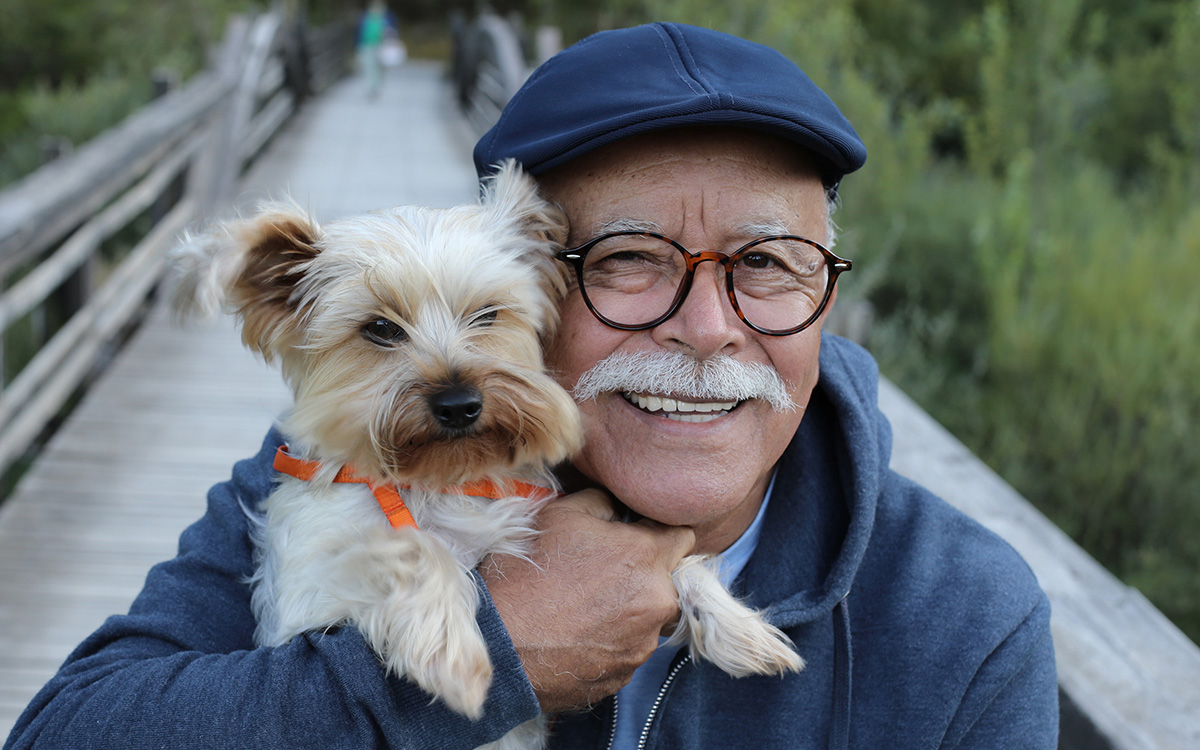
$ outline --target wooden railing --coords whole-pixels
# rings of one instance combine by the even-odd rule
[[[507,19],[490,12],[484,12],[470,22],[462,15],[452,15],[453,56],[451,63],[451,76],[461,110],[477,133],[482,134],[497,120],[504,106],[538,64],[557,52],[561,46],[561,34],[553,27],[540,27],[530,38],[516,18]]]
[[[892,384],[883,381],[879,404],[894,427],[893,469],[926,486],[1003,537],[1026,558],[1051,600],[1061,704],[1061,749],[1066,750],[1180,750],[1200,748],[1200,650],[1137,591],[1121,583]],[[546,48],[531,57],[518,26],[498,17],[486,14],[472,24],[457,23],[454,78],[462,110],[480,132],[490,126]],[[839,333],[852,336],[864,326],[852,316],[839,320]]]
[[[893,468],[935,492],[1010,542],[1030,565],[1050,599],[1061,703],[1061,747],[1065,750],[1175,750],[1200,747],[1200,649],[1136,590],[1119,581],[896,387],[884,381],[879,403],[894,429]]]
[[[0,336],[29,316],[46,317],[48,309],[65,322],[33,344],[36,354],[0,393],[0,475],[25,453],[94,370],[116,338],[137,319],[162,273],[165,253],[185,226],[201,217],[211,216],[230,204],[230,194],[240,174],[306,95],[320,91],[345,71],[354,41],[349,23],[311,31],[274,13],[232,19],[214,65],[74,152],[48,164],[0,194]],[[104,258],[103,247],[118,235],[134,246],[115,259]]]

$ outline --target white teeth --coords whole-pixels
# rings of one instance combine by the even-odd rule
[[[721,414],[694,414],[672,413],[666,413],[665,415],[669,420],[682,422],[699,423],[712,421],[718,418]]]
[[[692,402],[637,393],[626,392],[622,395],[633,404],[648,412],[662,412],[663,416],[676,421],[700,423],[711,421],[722,416],[737,406],[738,401],[710,402]]]

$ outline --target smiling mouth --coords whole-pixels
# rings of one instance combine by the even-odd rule
[[[724,416],[737,407],[740,402],[736,401],[706,402],[691,402],[660,396],[629,392],[621,392],[622,397],[643,411],[659,415],[674,421],[696,423],[709,422]]]

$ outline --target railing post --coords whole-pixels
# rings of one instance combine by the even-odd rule
[[[152,212],[153,221],[156,225],[178,201],[182,197],[186,180],[187,170],[183,170],[171,183],[156,200]],[[152,97],[154,101],[160,99],[176,89],[180,84],[180,76],[177,70],[166,68],[156,68],[151,75]]]
[[[232,155],[235,148],[233,116],[233,96],[226,96],[216,113],[207,123],[207,142],[189,174],[187,189],[195,197],[200,217],[210,217],[222,203],[233,179],[226,174],[235,160]],[[231,18],[213,68],[217,76],[228,88],[231,94],[236,92],[251,26],[250,20],[244,16],[238,15]]]
[[[297,12],[287,33],[284,59],[286,84],[293,93],[298,104],[313,93],[314,89],[310,65],[306,30],[307,24],[302,14]]]
[[[529,72],[521,35],[511,22],[491,12],[483,12],[473,23],[460,28],[455,20],[455,80],[460,106],[475,129],[481,133],[494,123],[507,101],[519,89]]]
[[[451,73],[460,108],[477,132],[482,133],[494,123],[509,100],[524,82],[532,68],[560,51],[562,44],[561,31],[554,27],[539,27],[531,37],[526,31],[519,15],[515,13],[503,18],[491,12],[483,12],[471,23],[460,12],[454,12],[450,18],[453,47]]]
[[[93,256],[79,266],[77,270],[68,276],[57,290],[46,299],[45,303],[37,308],[33,313],[34,336],[39,348],[53,335],[53,330],[60,326],[85,305],[89,297],[94,270]],[[68,138],[53,136],[44,136],[39,142],[42,165],[48,164],[71,153],[75,148]]]

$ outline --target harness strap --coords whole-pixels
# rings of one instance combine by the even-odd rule
[[[337,473],[333,481],[337,483],[360,483],[367,484],[392,527],[417,527],[415,520],[400,495],[400,489],[409,489],[408,485],[376,484],[358,474],[351,465],[345,465]],[[515,480],[498,483],[488,480],[481,480],[441,489],[444,494],[456,494],[496,500],[517,495],[539,502],[554,498],[557,493],[547,488]],[[278,471],[303,481],[310,481],[323,466],[321,462],[302,459],[291,455],[286,445],[279,446],[272,466]]]
[[[400,495],[396,487],[389,485],[378,485],[357,474],[350,465],[345,465],[338,471],[333,481],[337,483],[366,483],[393,528],[409,527],[418,528],[415,520]],[[291,455],[286,445],[281,445],[277,450],[272,466],[278,471],[303,481],[310,481],[323,466],[321,462],[302,459]]]

